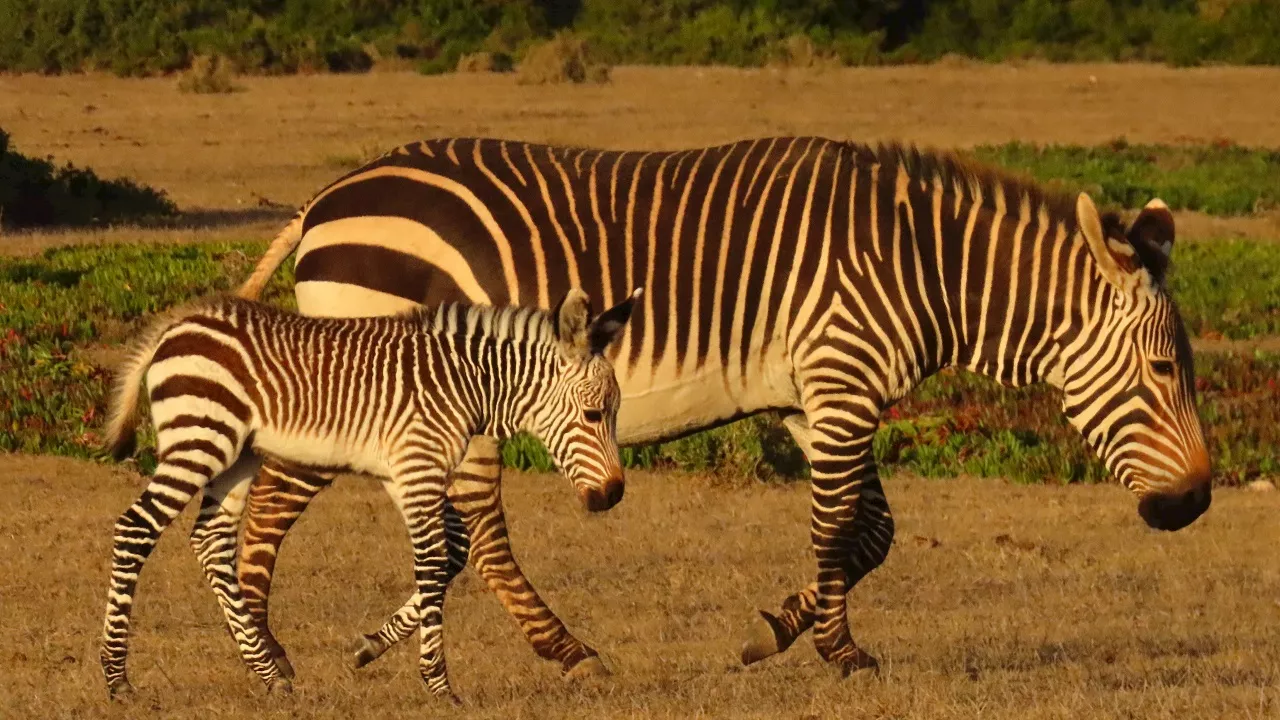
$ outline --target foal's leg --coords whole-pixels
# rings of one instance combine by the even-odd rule
[[[410,537],[414,558],[414,569],[421,622],[421,638],[419,662],[420,675],[431,693],[456,705],[461,703],[450,687],[444,653],[442,612],[447,585],[449,561],[446,546],[444,515],[447,470],[441,461],[432,459],[422,448],[436,444],[410,437],[404,457],[392,463],[392,481],[384,484],[401,513]]]
[[[408,601],[387,620],[379,630],[374,633],[362,635],[360,645],[355,655],[354,666],[360,668],[381,656],[392,646],[406,639],[421,626],[420,604],[422,599],[420,593],[415,592]],[[447,587],[466,566],[469,548],[469,541],[465,527],[452,503],[447,498],[443,509],[448,561],[444,578]],[[388,486],[387,490],[390,494],[394,490]]]
[[[190,543],[223,611],[230,633],[237,643],[243,660],[263,681],[269,692],[274,690],[289,691],[292,685],[278,668],[270,649],[245,605],[236,574],[237,537],[250,483],[258,470],[261,461],[251,455],[245,455],[231,467],[216,477],[206,486],[201,508],[191,533]]]
[[[452,474],[448,494],[451,504],[457,509],[471,538],[470,562],[516,621],[537,654],[546,659],[559,662],[566,679],[608,674],[596,651],[572,635],[542,599],[523,573],[512,553],[501,500],[501,464],[497,441],[487,436],[475,436],[471,440],[464,460]],[[418,598],[415,596],[390,618],[377,633],[365,636],[365,642],[356,658],[357,668],[375,659],[391,645],[408,636],[414,626]]]
[[[214,471],[180,457],[167,457],[160,462],[146,488],[139,497],[117,520],[114,527],[111,574],[104,623],[103,640],[100,659],[111,697],[132,692],[126,670],[131,614],[138,579],[145,563],[161,535],[189,502],[205,485]]]
[[[265,643],[271,651],[282,675],[292,680],[294,671],[285,652],[269,629],[269,597],[274,569],[280,548],[287,534],[303,511],[319,492],[331,484],[333,476],[302,469],[268,457],[250,487],[247,518],[237,570],[245,605]]]

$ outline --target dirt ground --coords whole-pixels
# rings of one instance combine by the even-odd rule
[[[561,477],[511,474],[505,488],[514,544],[527,572],[573,631],[600,650],[614,677],[577,688],[560,682],[557,667],[536,658],[505,614],[470,570],[459,579],[446,602],[447,653],[463,711],[445,713],[417,680],[413,642],[358,672],[347,663],[356,633],[370,631],[409,594],[409,547],[397,516],[375,483],[344,477],[303,517],[281,560],[274,622],[299,674],[292,697],[270,697],[241,665],[185,540],[191,510],[166,535],[142,577],[130,670],[140,694],[128,708],[108,703],[97,657],[112,522],[140,490],[140,478],[126,469],[55,458],[0,456],[0,578],[0,717],[186,717],[393,717],[412,712],[463,718],[569,717],[1220,718],[1280,717],[1280,554],[1275,553],[1280,494],[1220,490],[1209,513],[1187,530],[1171,534],[1145,530],[1127,493],[1115,486],[1025,487],[995,481],[892,478],[887,487],[900,525],[894,552],[851,596],[854,636],[885,663],[882,675],[843,681],[818,658],[807,636],[782,656],[744,670],[736,662],[744,626],[756,606],[772,607],[809,577],[805,487],[724,487],[677,475],[633,473],[626,499],[609,514],[586,516]]]
[[[698,146],[769,134],[816,134],[861,141],[900,139],[946,148],[1009,141],[1099,143],[1123,136],[1134,142],[1204,142],[1223,138],[1247,145],[1280,146],[1280,68],[1212,68],[1181,70],[1143,64],[997,65],[955,63],[916,67],[795,70],[708,68],[617,68],[608,86],[518,86],[511,75],[449,75],[430,78],[411,73],[239,79],[242,91],[224,95],[181,95],[175,78],[125,79],[103,76],[0,76],[0,123],[21,151],[87,166],[106,176],[127,176],[166,190],[187,213],[182,230],[56,233],[4,239],[9,252],[108,238],[169,241],[270,236],[295,206],[347,170],[396,145],[433,136],[478,135],[604,147],[661,149]],[[1186,232],[1223,235],[1280,236],[1280,218],[1212,221],[1192,216]]]

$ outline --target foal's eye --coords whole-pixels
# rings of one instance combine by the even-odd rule
[[[583,415],[585,420],[589,423],[597,423],[601,422],[603,416],[601,410],[595,409],[589,409],[584,411]]]
[[[1151,365],[1152,371],[1157,375],[1166,377],[1174,375],[1174,365],[1172,361],[1166,360],[1152,360]]]

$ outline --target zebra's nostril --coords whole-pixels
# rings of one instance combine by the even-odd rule
[[[624,494],[625,488],[624,482],[621,479],[609,481],[606,485],[606,490],[608,501],[610,507],[614,506],[622,500]]]
[[[1211,503],[1211,491],[1209,483],[1202,483],[1190,490],[1181,493],[1148,495],[1139,502],[1139,513],[1151,528],[1170,531],[1178,530],[1190,524],[1206,511]]]

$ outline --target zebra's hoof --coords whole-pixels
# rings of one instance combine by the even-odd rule
[[[126,702],[135,696],[136,692],[133,686],[124,678],[110,684],[108,688],[110,700],[115,701]]]
[[[786,631],[776,617],[766,611],[758,610],[759,618],[751,622],[747,630],[747,637],[742,648],[741,659],[744,666],[753,664],[786,650],[790,644],[788,640]]]
[[[877,659],[859,649],[852,659],[838,661],[838,665],[843,679],[864,678],[871,678],[879,675],[879,664]]]
[[[267,685],[267,694],[279,696],[283,695],[290,695],[293,691],[293,687],[291,681],[287,678],[282,676],[278,677]]]
[[[361,636],[360,646],[354,656],[354,668],[359,669],[379,658],[386,648],[376,634],[365,634]]]
[[[598,656],[590,656],[581,660],[563,673],[562,679],[567,683],[578,683],[589,679],[610,677],[611,673]]]

